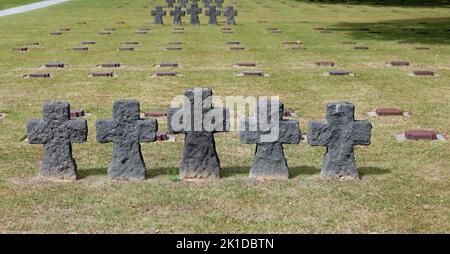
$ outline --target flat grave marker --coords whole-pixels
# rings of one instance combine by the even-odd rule
[[[70,116],[71,118],[75,118],[84,117],[85,115],[85,114],[84,110],[77,109],[73,109],[73,111],[71,108],[70,112]]]
[[[65,66],[65,64],[61,62],[51,62],[53,63],[48,63],[44,65],[47,68],[64,68]]]
[[[410,64],[409,62],[405,61],[392,61],[387,65],[392,66],[409,66]]]
[[[405,116],[410,117],[409,112],[405,111],[401,109],[395,108],[377,108],[377,109],[371,112],[368,112],[368,115],[372,117],[379,116],[383,117],[384,116]]]
[[[354,75],[351,71],[343,70],[332,70],[324,74],[326,76],[354,76]]]
[[[241,72],[236,75],[239,77],[247,76],[256,77],[266,77],[270,76],[262,71],[258,70],[247,70],[242,72]]]
[[[158,67],[178,67],[179,65],[178,63],[174,62],[162,62],[159,64],[155,66]]]
[[[91,77],[114,77],[114,73],[112,72],[94,72],[89,75]]]
[[[412,72],[412,75],[417,76],[435,76],[435,72],[426,70],[416,70]]]
[[[447,142],[447,140],[443,135],[438,133],[435,131],[426,130],[422,129],[415,129],[413,130],[408,130],[403,133],[395,135],[395,137],[397,141],[402,142],[407,140],[411,140],[416,141],[423,140],[436,141]]]
[[[319,61],[315,62],[315,65],[320,66],[333,66],[337,65],[333,62],[329,61]]]
[[[121,67],[121,63],[104,63],[100,65],[99,66],[99,67],[106,68],[119,68]]]

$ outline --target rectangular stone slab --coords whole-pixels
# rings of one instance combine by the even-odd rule
[[[121,51],[133,51],[136,49],[133,47],[122,47],[117,50]]]
[[[12,51],[19,51],[23,52],[24,51],[28,51],[28,48],[26,47],[21,47],[19,48],[13,48]]]
[[[111,32],[99,32],[100,35],[110,35],[113,33]]]
[[[357,50],[368,50],[369,48],[365,46],[356,46],[352,49]]]
[[[257,65],[256,63],[250,62],[240,62],[235,64],[238,66],[241,67],[256,67]]]
[[[409,66],[410,64],[409,62],[405,61],[391,61],[391,66]]]
[[[147,31],[136,31],[135,34],[147,34]]]
[[[334,70],[327,72],[330,74],[328,75],[339,76],[348,75],[352,74],[352,72],[343,70]]]
[[[176,76],[179,74],[176,72],[158,72],[157,71],[156,76],[160,77],[165,76]]]
[[[95,72],[90,74],[92,75],[90,76],[95,77],[112,77],[114,76],[113,72]]]
[[[245,47],[241,47],[235,46],[234,47],[230,47],[230,50],[245,50]]]
[[[335,63],[334,62],[326,61],[319,61],[315,62],[316,65],[321,66],[335,66]]]
[[[62,35],[62,32],[51,32],[50,35]]]
[[[71,49],[74,51],[87,51],[90,49],[87,47],[75,47]]]
[[[162,67],[178,67],[178,63],[172,62],[162,62],[164,63],[160,63],[159,66]]]
[[[181,50],[184,48],[180,47],[167,47],[166,50],[170,51]]]
[[[382,116],[403,116],[404,112],[404,111],[400,109],[390,108],[377,108],[375,111],[377,115]]]
[[[81,44],[88,45],[93,45],[97,43],[94,41],[84,41],[82,42],[81,43]]]
[[[65,67],[64,63],[56,62],[52,63],[49,63],[45,64],[45,67],[48,68],[63,68]]]
[[[413,74],[416,76],[434,76],[434,72],[432,71],[424,71],[418,70],[420,71],[413,71]]]
[[[124,42],[125,45],[139,45],[140,43],[136,41],[127,41],[129,42]]]
[[[169,139],[168,137],[168,133],[164,131],[160,131],[162,132],[157,132],[156,136],[156,140],[159,141],[165,141]]]
[[[237,41],[229,41],[227,42],[225,43],[227,44],[234,45],[238,45],[241,43]]]
[[[159,111],[146,111],[148,112],[144,112],[144,116],[147,117],[162,117],[167,116],[167,112]]]
[[[264,72],[262,71],[254,70],[254,71],[252,70],[248,70],[250,71],[245,71],[241,73],[245,76],[264,76]]]
[[[49,73],[31,73],[33,74],[29,74],[28,77],[31,78],[50,78],[51,76],[51,74]]]
[[[121,67],[121,64],[119,63],[105,63],[100,65],[102,66],[100,67],[107,68],[116,68]]]
[[[437,138],[437,133],[432,131],[424,130],[408,130],[410,131],[405,131],[405,135],[406,139],[413,140],[436,140]]]
[[[74,110],[70,110],[70,117],[76,118],[77,117],[81,117],[85,116],[85,114],[84,110],[72,109]]]

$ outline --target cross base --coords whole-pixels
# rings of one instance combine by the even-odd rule
[[[249,178],[255,178],[259,180],[280,180],[278,179],[287,180],[289,177],[289,172],[287,163],[284,155],[283,148],[282,144],[278,143],[265,143],[261,144],[257,144],[254,158],[252,166],[250,170]]]

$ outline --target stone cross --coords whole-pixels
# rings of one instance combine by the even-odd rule
[[[112,159],[108,169],[108,176],[113,179],[128,180],[141,180],[145,179],[146,173],[146,167],[141,152],[140,142],[155,142],[158,124],[156,119],[140,119],[140,109],[139,102],[134,100],[119,100],[114,102],[113,109],[113,120],[97,120],[96,125],[97,136],[96,137],[98,142],[105,143],[113,142],[114,144]]]
[[[167,2],[167,7],[172,8],[174,7],[175,0],[165,0],[166,4]]]
[[[86,142],[88,133],[87,121],[82,119],[74,120],[70,120],[70,104],[65,102],[50,102],[44,104],[43,111],[43,120],[30,120],[27,125],[27,135],[29,144],[44,144],[44,156],[39,175],[43,177],[66,180],[75,180],[77,177],[77,166],[72,154],[72,143],[79,143]]]
[[[209,8],[212,1],[213,0],[202,0],[203,4],[204,2],[204,7],[207,8]]]
[[[218,25],[217,18],[217,16],[220,16],[221,12],[221,11],[216,10],[216,8],[215,6],[211,6],[208,8],[210,9],[205,12],[206,17],[207,16],[209,16],[209,20],[208,24],[211,25]]]
[[[237,9],[236,11],[235,9],[234,11],[233,6],[227,6],[227,8],[223,13],[224,16],[226,16],[226,24],[229,25],[236,25],[234,17],[238,15]]]
[[[170,11],[170,15],[173,16],[173,25],[182,25],[182,16],[185,16],[185,10],[184,12],[181,8],[181,6],[176,6],[174,10]]]
[[[216,151],[214,133],[229,131],[229,111],[224,108],[214,108],[212,105],[212,90],[208,88],[196,88],[194,89],[187,89],[185,92],[184,104],[182,108],[172,108],[168,110],[168,129],[170,133],[181,133],[185,134],[185,141],[183,157],[179,167],[180,171],[180,177],[183,179],[216,179],[220,177],[220,163]]]
[[[327,149],[321,174],[322,177],[344,177],[357,178],[358,176],[354,154],[354,145],[370,145],[371,141],[371,132],[372,126],[370,122],[366,121],[355,121],[354,116],[355,107],[352,103],[346,102],[340,102],[338,103],[328,103],[326,110],[326,122],[323,122],[314,120],[309,123],[309,130],[307,136],[309,144],[315,146],[326,146]]]
[[[214,0],[215,4],[216,4],[217,8],[222,8],[222,4],[224,3],[224,0]]]
[[[188,1],[189,0],[178,0],[179,5],[183,8],[186,8]]]
[[[249,174],[251,178],[263,179],[267,180],[274,179],[289,179],[289,169],[284,155],[283,144],[298,144],[301,139],[301,134],[298,120],[285,120],[282,118],[284,111],[284,107],[282,103],[277,101],[263,100],[259,100],[255,114],[255,116],[244,122],[241,126],[246,128],[240,132],[240,139],[242,144],[256,144],[256,149],[252,166]],[[264,139],[262,135],[270,135],[274,135],[275,139]],[[270,124],[270,131],[268,125],[264,126],[265,123]]]
[[[166,14],[166,11],[162,9],[162,6],[156,6],[154,11],[153,9],[151,12],[152,17],[153,16],[155,16],[154,23],[155,24],[163,25],[164,24],[163,20],[163,16],[167,15]]]
[[[190,24],[193,25],[199,25],[200,23],[198,15],[202,13],[202,8],[199,8],[198,5],[193,3],[189,9],[187,9],[187,13],[190,14]]]

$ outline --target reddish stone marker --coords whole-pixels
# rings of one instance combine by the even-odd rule
[[[86,45],[93,45],[97,43],[94,41],[82,41],[81,44]]]
[[[264,72],[263,71],[255,70],[248,70],[250,71],[245,71],[241,73],[245,76],[264,76]]]
[[[28,77],[31,78],[50,78],[51,76],[51,74],[49,73],[31,73],[33,74],[29,74]]]
[[[294,111],[289,109],[285,109],[284,112],[284,114],[282,114],[286,117],[289,117],[294,115],[296,113]]]
[[[390,108],[379,108],[375,110],[375,111],[378,116],[403,116],[404,112],[404,111],[400,109]]]
[[[65,67],[64,63],[55,62],[53,63],[49,63],[45,64],[45,67],[48,68],[63,68]]]
[[[283,41],[282,44],[285,45],[295,45],[302,44],[302,42],[298,41]]]
[[[230,47],[230,50],[245,50],[245,47],[239,46],[234,46]]]
[[[319,61],[315,62],[316,65],[321,66],[335,66],[335,63],[334,62],[326,61]]]
[[[24,45],[31,46],[37,46],[41,44],[38,42],[29,42],[31,43],[27,43]]]
[[[81,117],[85,116],[85,114],[84,110],[73,109],[75,110],[70,110],[70,117],[72,118]]]
[[[437,138],[437,133],[432,131],[424,130],[408,130],[410,131],[405,131],[405,135],[406,139],[413,140],[436,140]]]
[[[117,68],[121,67],[121,64],[119,63],[106,63],[99,65],[103,68]]]
[[[168,137],[168,133],[164,131],[160,132],[157,132],[156,136],[156,140],[159,141],[165,141],[169,139]]]
[[[391,61],[391,66],[409,66],[410,64],[409,62],[405,61]]]
[[[356,46],[352,49],[357,50],[368,50],[369,48],[365,46]]]
[[[166,50],[170,51],[181,50],[184,48],[180,47],[167,47]]]
[[[235,64],[237,65],[235,66],[244,67],[256,67],[257,65],[256,63],[252,62],[240,62]]]
[[[238,41],[229,41],[227,42],[226,43],[226,44],[233,45],[238,45],[241,43]]]
[[[167,112],[159,111],[147,111],[149,112],[144,112],[144,116],[147,117],[163,117],[167,116]]]
[[[163,62],[158,65],[161,67],[178,67],[178,63],[174,62]]]
[[[136,41],[127,41],[129,42],[124,42],[125,45],[139,45],[140,43]]]
[[[87,51],[90,49],[87,47],[75,47],[71,49],[74,51]]]
[[[23,52],[28,51],[28,48],[26,47],[21,47],[17,48],[13,48],[12,51],[16,51]]]
[[[427,71],[420,70],[416,71],[413,71],[413,74],[416,76],[433,76],[436,74],[432,71]]]
[[[117,50],[122,51],[135,51],[135,48],[133,47],[121,47]]]
[[[111,32],[99,32],[100,35],[110,35],[113,33]]]
[[[157,77],[172,76],[176,76],[179,74],[176,72],[167,71],[165,72],[157,72],[156,75]]]
[[[347,76],[352,74],[352,72],[351,71],[341,70],[334,70],[327,72],[330,74],[328,75],[337,76],[343,76],[347,75]]]
[[[346,45],[352,45],[356,44],[356,42],[350,41],[349,41],[340,42],[343,44]]]
[[[114,76],[113,72],[95,72],[90,74],[92,75],[90,76],[95,77],[112,77]]]

